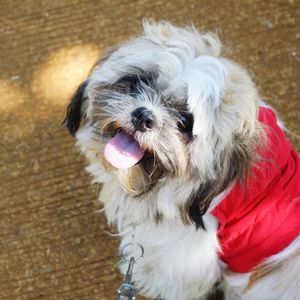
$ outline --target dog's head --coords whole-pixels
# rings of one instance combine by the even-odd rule
[[[197,212],[204,213],[213,197],[225,189],[236,179],[242,179],[253,159],[257,136],[257,96],[255,87],[247,74],[241,67],[229,60],[221,57],[221,44],[217,37],[212,34],[201,34],[193,28],[179,28],[166,23],[146,23],[144,25],[144,34],[114,49],[95,65],[90,75],[79,87],[69,105],[65,122],[66,126],[72,134],[76,134],[78,142],[86,156],[108,176],[114,176],[126,191],[135,196],[143,195],[165,180],[179,179],[183,182],[192,182],[195,188],[186,200],[189,217],[197,224]],[[106,180],[96,172],[97,167],[90,167],[90,171],[101,181]]]

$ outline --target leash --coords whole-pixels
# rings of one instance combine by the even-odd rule
[[[126,244],[121,248],[121,252],[120,254],[121,258],[124,262],[128,264],[128,268],[125,277],[124,281],[121,285],[118,290],[118,300],[134,300],[138,299],[136,297],[137,293],[132,280],[132,274],[134,265],[142,260],[144,256],[144,249],[142,245],[135,241],[134,240],[134,235],[133,233],[132,240],[132,241]],[[130,256],[126,256],[125,250],[129,248],[130,247],[136,248],[139,253],[139,255],[135,257],[134,256],[128,257]]]

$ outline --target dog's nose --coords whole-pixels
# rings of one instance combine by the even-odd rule
[[[139,107],[132,112],[132,122],[136,130],[144,132],[153,128],[154,120],[154,119],[153,115],[151,111],[144,107]]]

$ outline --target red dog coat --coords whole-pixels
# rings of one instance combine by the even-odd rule
[[[240,183],[236,183],[222,201],[211,213],[219,220],[218,236],[222,251],[220,257],[232,271],[243,273],[248,272],[265,258],[280,252],[292,242],[300,234],[300,157],[294,150],[277,123],[277,118],[273,111],[267,108],[261,107],[259,113],[258,120],[267,128],[268,144],[261,154],[261,160],[253,167],[251,176],[247,180],[244,188]]]

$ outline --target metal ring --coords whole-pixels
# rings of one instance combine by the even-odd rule
[[[128,263],[130,263],[131,259],[131,256],[129,259],[125,257],[124,250],[125,252],[125,249],[131,246],[138,246],[141,252],[140,256],[137,258],[133,257],[135,263],[139,262],[143,257],[144,255],[144,249],[142,245],[136,242],[130,242],[121,247],[121,253],[120,255],[122,260]]]

